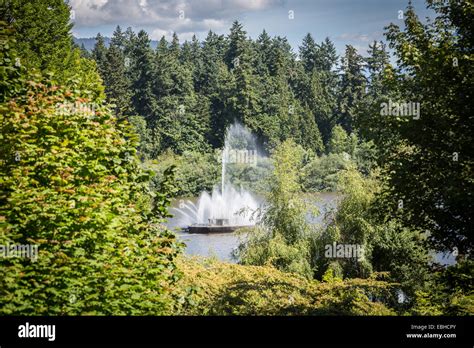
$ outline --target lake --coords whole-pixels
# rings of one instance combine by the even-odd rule
[[[184,226],[180,223],[180,217],[177,215],[167,221],[166,225],[171,229],[175,230],[178,236],[186,245],[185,253],[189,255],[195,255],[209,257],[216,257],[220,260],[233,263],[237,262],[232,255],[233,250],[238,247],[239,241],[237,233],[207,234],[193,234],[183,231]],[[316,217],[310,220],[315,223],[321,223],[324,215],[328,210],[335,207],[338,195],[335,193],[319,193],[314,196],[315,204],[321,213]],[[180,199],[177,199],[172,202],[172,208],[178,207]],[[197,198],[188,199],[195,202]],[[260,197],[259,201],[262,203],[263,201]],[[174,214],[173,209],[169,211]]]
[[[233,250],[236,249],[239,243],[239,236],[235,233],[201,234],[193,234],[185,232],[183,228],[188,227],[180,224],[180,216],[174,216],[167,221],[166,225],[171,229],[176,231],[178,238],[186,244],[185,254],[208,257],[215,257],[219,260],[234,263],[238,262],[232,255]],[[314,195],[315,203],[321,213],[315,218],[307,217],[313,222],[317,224],[321,224],[325,213],[331,209],[336,208],[337,199],[340,195],[336,193],[319,193]],[[433,253],[434,260],[443,265],[451,265],[455,263],[455,257],[450,253]],[[170,207],[174,208],[179,205],[180,199],[175,199]],[[197,197],[185,199],[196,202]],[[260,198],[260,202],[264,201]],[[173,213],[173,209],[169,210]]]

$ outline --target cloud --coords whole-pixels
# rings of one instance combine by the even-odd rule
[[[75,27],[79,30],[83,27],[100,27],[120,24],[123,27],[131,26],[135,28],[144,28],[150,32],[150,36],[155,39],[163,35],[168,36],[171,31],[188,36],[194,33],[220,30],[229,27],[232,21],[240,15],[255,11],[262,11],[277,6],[283,6],[284,0],[177,0],[70,0],[70,4],[75,13]]]
[[[347,41],[363,43],[369,43],[374,41],[375,40],[379,40],[383,37],[381,32],[373,32],[369,34],[349,33],[344,33],[340,35],[336,36],[336,39]]]

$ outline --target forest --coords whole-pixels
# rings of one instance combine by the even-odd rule
[[[349,44],[340,56],[330,38],[318,42],[310,32],[293,48],[286,37],[274,36],[264,30],[255,40],[249,37],[243,24],[235,20],[225,36],[210,31],[204,40],[181,41],[176,32],[168,42],[164,36],[153,49],[148,32],[117,26],[108,44],[99,32],[92,51],[73,42],[70,6],[62,0],[9,0],[0,7],[0,243],[2,253],[10,245],[36,245],[39,251],[36,260],[0,256],[0,315],[472,315],[474,311],[473,211],[474,201],[472,106],[474,46],[474,6],[468,1],[425,1],[437,16],[427,23],[419,18],[410,4],[404,11],[403,25],[386,23],[384,41],[373,41],[362,53]],[[238,184],[263,196],[266,202],[254,226],[244,229],[247,236],[236,250],[237,263],[185,255],[185,243],[165,224],[172,215],[172,201],[212,190],[221,180],[221,156],[227,128],[236,122],[255,134],[259,150],[268,160],[237,169]],[[311,224],[306,217],[313,209],[307,198],[324,192],[337,192],[341,198],[336,209],[325,215],[323,225]],[[353,245],[365,250],[361,259],[325,257],[328,245]],[[445,266],[432,258],[435,253],[454,256],[455,263]]]

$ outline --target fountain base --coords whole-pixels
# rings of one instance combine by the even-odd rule
[[[194,224],[187,227],[186,231],[189,233],[202,233],[206,234],[215,233],[231,233],[240,228],[249,227],[245,225],[229,225],[229,219],[209,219],[209,224]]]

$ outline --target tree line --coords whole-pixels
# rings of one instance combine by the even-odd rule
[[[286,37],[272,37],[264,30],[255,41],[248,38],[242,24],[235,20],[227,36],[209,32],[202,43],[194,36],[191,41],[180,42],[177,33],[173,35],[170,43],[163,36],[155,49],[151,49],[149,35],[142,30],[135,34],[131,27],[124,31],[118,26],[112,36],[109,47],[105,45],[103,35],[97,35],[95,47],[90,53],[83,49],[83,54],[94,58],[104,82],[108,101],[115,104],[117,115],[134,119],[145,131],[144,137],[147,141],[145,153],[153,158],[169,148],[179,155],[188,150],[206,151],[222,147],[226,127],[234,121],[239,121],[257,134],[264,147],[269,150],[290,137],[307,149],[322,155],[328,145],[333,127],[340,124],[347,133],[353,132],[356,106],[365,95],[377,93],[378,81],[388,58],[385,46],[378,41],[370,45],[370,56],[364,59],[353,46],[347,45],[344,57],[339,57],[332,41],[328,38],[318,44],[309,32],[304,38],[297,54],[293,51]]]

